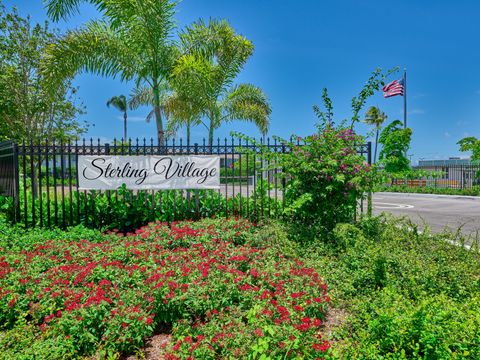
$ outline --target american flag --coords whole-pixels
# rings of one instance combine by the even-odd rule
[[[384,97],[385,98],[387,98],[399,95],[403,96],[404,94],[404,81],[405,80],[401,79],[399,80],[395,80],[388,84],[383,87]]]

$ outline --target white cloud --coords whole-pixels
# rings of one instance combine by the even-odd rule
[[[127,122],[146,122],[146,117],[136,116],[131,116],[127,117]],[[123,116],[117,116],[117,119],[122,121],[124,120]]]
[[[448,132],[445,132],[444,135],[445,138],[450,138],[451,136],[452,135]]]
[[[416,108],[411,110],[408,113],[408,114],[415,115],[425,114],[425,110]]]
[[[100,137],[95,139],[94,144],[98,143],[98,139],[99,139],[101,144],[109,143],[113,143],[113,139],[107,137],[101,136]]]

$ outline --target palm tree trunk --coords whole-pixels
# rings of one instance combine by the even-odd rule
[[[155,117],[157,128],[157,132],[158,142],[160,146],[164,146],[165,144],[165,139],[164,135],[163,124],[161,115],[160,102],[159,88],[158,83],[159,82],[155,81],[153,86],[154,104],[154,109]]]
[[[379,134],[379,130],[377,127],[376,133],[376,137],[375,146],[373,162],[374,164],[376,163],[377,153],[378,142]]]
[[[211,149],[213,145],[214,127],[214,122],[215,124],[213,112],[211,112],[210,115],[209,136],[208,141],[208,142],[210,149]]]
[[[126,141],[127,138],[127,113],[125,110],[124,115],[124,137]]]
[[[188,119],[186,129],[186,133],[187,147],[190,146],[190,142],[191,128],[191,121],[189,120]]]

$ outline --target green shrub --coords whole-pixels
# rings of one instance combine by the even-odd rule
[[[364,157],[357,154],[355,144],[362,141],[350,129],[336,128],[328,125],[323,132],[305,138],[303,146],[288,145],[292,147],[291,153],[285,155],[282,161],[283,172],[292,180],[287,183],[285,195],[288,205],[285,210],[286,216],[304,230],[311,229],[322,236],[328,236],[338,223],[350,222],[354,219],[357,209],[357,202],[373,184],[373,172],[370,165],[366,163]]]
[[[480,359],[480,304],[478,296],[463,302],[458,302],[443,294],[424,297],[416,301],[408,299],[394,289],[386,288],[378,293],[368,301],[364,301],[355,309],[357,313],[354,320],[355,332],[343,356],[348,358],[371,359]]]
[[[401,185],[394,185],[392,186],[382,186],[377,188],[377,191],[408,193],[431,194],[436,194],[468,196],[480,196],[480,186],[473,186],[470,188],[461,189],[438,187],[434,187],[430,186],[424,187],[412,187]]]
[[[125,232],[131,232],[151,221],[170,221],[188,220],[216,216],[230,216],[235,215],[247,217],[254,221],[264,218],[281,216],[282,206],[281,201],[269,196],[268,191],[270,185],[265,182],[259,182],[255,189],[255,194],[248,198],[239,194],[226,197],[217,191],[211,190],[199,190],[186,193],[180,190],[172,190],[152,192],[143,191],[135,192],[122,187],[116,192],[84,191],[75,191],[71,194],[62,195],[57,187],[56,202],[54,193],[43,192],[40,196],[34,197],[31,191],[20,192],[20,208],[19,221],[20,225],[27,223],[29,227],[36,226],[71,226],[79,224],[98,229],[116,229]],[[14,199],[6,197],[0,197],[0,206],[8,220],[13,221],[15,214]]]
[[[338,224],[334,231],[336,242],[332,244],[316,243],[308,255],[317,265],[330,287],[330,294],[336,307],[346,309],[349,314],[345,322],[335,329],[334,335],[336,340],[335,353],[337,358],[356,359],[453,359],[458,358],[479,359],[480,331],[479,301],[480,295],[480,257],[474,248],[468,250],[462,246],[452,245],[449,241],[459,234],[448,233],[433,235],[427,230],[419,232],[409,220],[381,216],[363,219],[357,224]]]

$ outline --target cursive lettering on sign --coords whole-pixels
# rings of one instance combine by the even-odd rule
[[[148,171],[144,168],[140,169],[136,169],[131,166],[128,162],[121,167],[119,166],[114,167],[111,162],[105,167],[101,167],[106,164],[106,159],[102,158],[96,158],[91,161],[92,168],[96,169],[94,170],[94,175],[87,175],[87,169],[91,172],[91,168],[83,168],[83,176],[88,180],[95,180],[101,178],[102,176],[106,178],[132,178],[136,179],[135,184],[139,185],[143,184],[148,175]]]
[[[198,178],[197,183],[202,185],[210,177],[214,177],[217,172],[217,168],[196,167],[194,162],[187,162],[183,165],[178,162],[173,161],[172,157],[164,157],[156,162],[154,166],[154,171],[156,174],[164,176],[165,179],[170,179],[174,177],[183,178]]]
[[[124,184],[130,189],[218,189],[220,185],[220,158],[216,156],[200,156],[196,155],[186,156],[146,156],[134,155],[130,156],[78,156],[79,189],[98,189],[102,190],[115,189]]]

